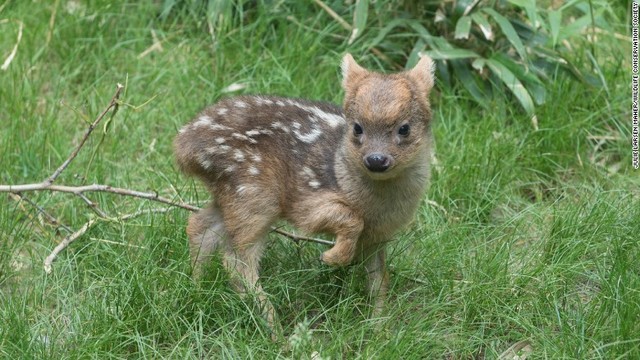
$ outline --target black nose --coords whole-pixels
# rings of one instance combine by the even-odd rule
[[[370,171],[375,172],[383,172],[387,170],[390,164],[390,161],[388,157],[382,154],[378,153],[374,153],[367,156],[364,161],[365,165]]]

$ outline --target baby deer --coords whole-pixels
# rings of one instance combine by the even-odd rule
[[[412,70],[386,75],[365,70],[348,53],[341,64],[345,95],[343,108],[328,103],[270,96],[242,96],[224,99],[205,109],[179,131],[174,143],[177,162],[182,170],[201,179],[213,196],[212,202],[205,208],[191,216],[187,227],[192,265],[196,277],[216,249],[222,252],[224,265],[230,273],[233,284],[242,293],[253,290],[263,302],[268,322],[274,326],[274,313],[258,282],[258,269],[270,226],[279,219],[285,219],[306,233],[326,233],[335,235],[335,246],[323,253],[320,260],[331,266],[345,266],[355,260],[364,262],[367,271],[369,293],[374,302],[374,313],[379,313],[383,306],[388,284],[388,276],[385,267],[385,245],[396,232],[411,221],[428,183],[431,146],[431,111],[428,97],[434,84],[433,61],[425,55]]]

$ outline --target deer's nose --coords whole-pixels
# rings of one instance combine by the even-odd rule
[[[383,154],[379,153],[374,153],[366,156],[364,160],[364,163],[367,168],[368,169],[373,172],[383,172],[388,169],[390,165],[390,161],[389,157]]]

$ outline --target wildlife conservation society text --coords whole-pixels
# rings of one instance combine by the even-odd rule
[[[632,37],[632,163],[634,168],[637,169],[640,167],[639,152],[639,125],[638,121],[639,103],[638,93],[639,87],[639,66],[638,62],[639,48],[639,6],[638,0],[634,0],[632,3],[631,31]]]

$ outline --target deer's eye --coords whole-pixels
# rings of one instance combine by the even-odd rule
[[[408,136],[410,132],[410,127],[408,124],[404,124],[406,125],[401,126],[398,131],[398,134],[402,136]]]
[[[355,136],[358,136],[363,134],[363,130],[361,126],[359,124],[355,123],[353,128],[353,132]]]

